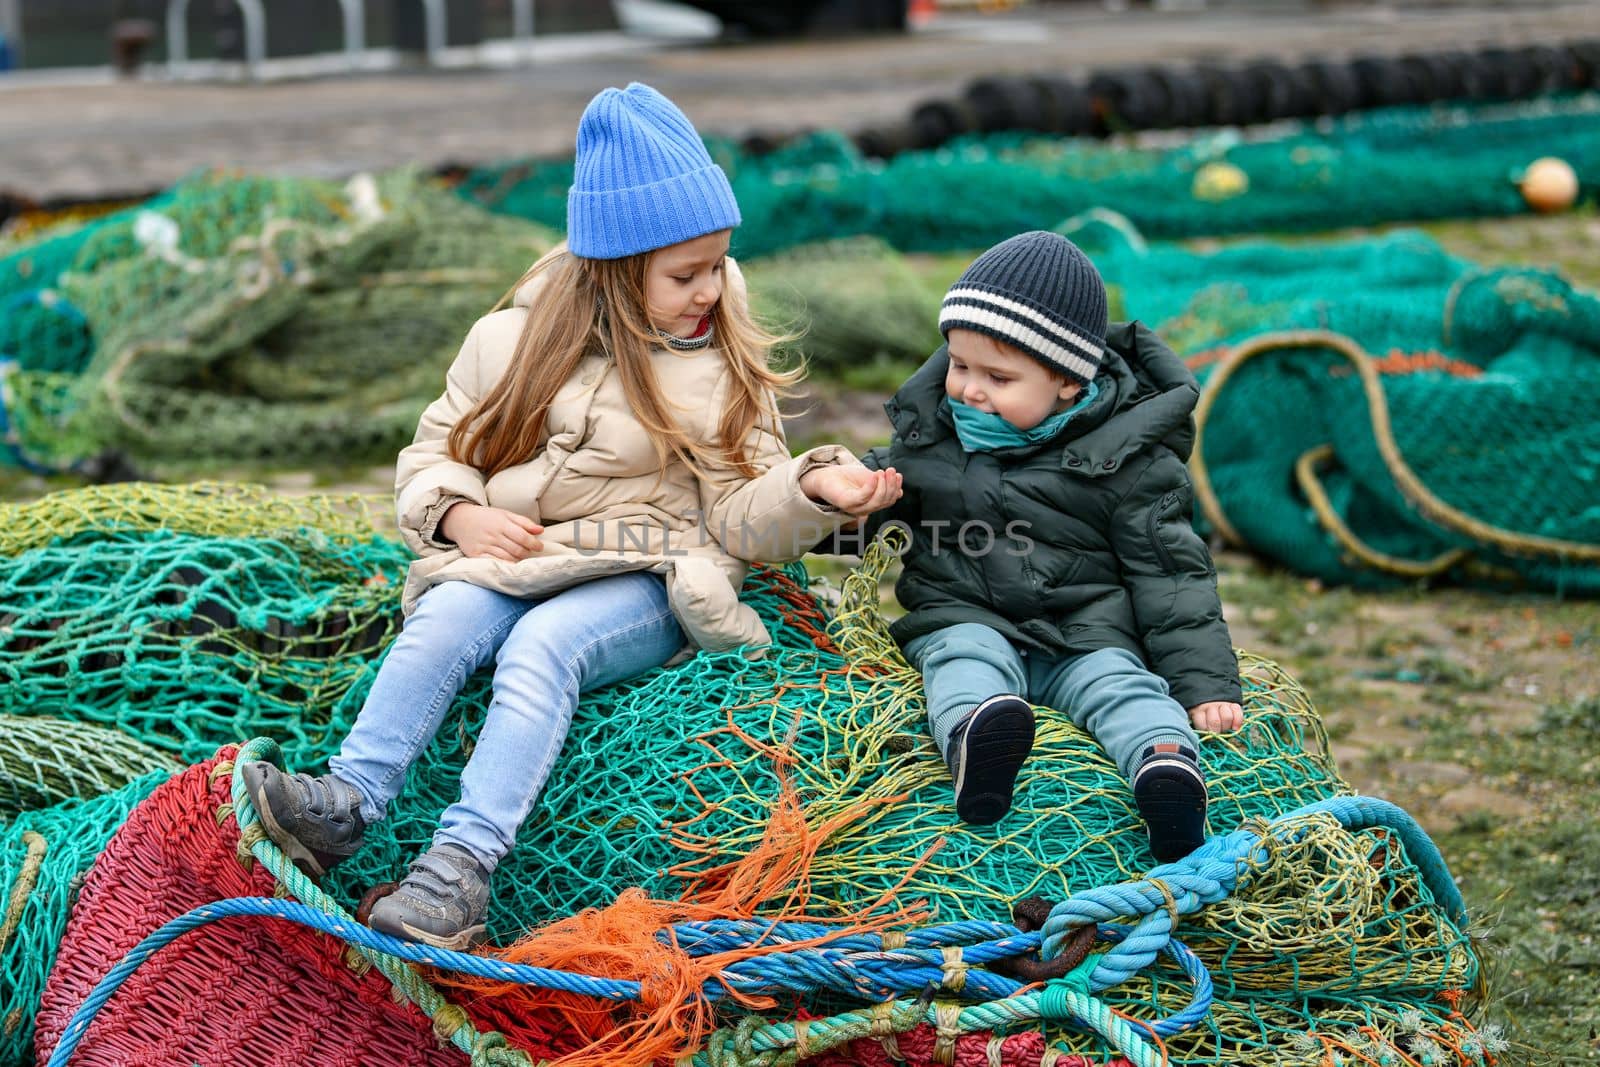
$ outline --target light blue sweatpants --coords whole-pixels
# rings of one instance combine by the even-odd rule
[[[976,623],[962,623],[916,638],[905,647],[907,658],[924,676],[930,730],[942,754],[946,752],[951,731],[982,701],[997,694],[1015,694],[1037,705],[1058,709],[1097,740],[1127,779],[1131,777],[1146,746],[1175,741],[1198,753],[1200,746],[1185,709],[1170,696],[1168,684],[1125,649],[1109,648],[1082,655],[1057,658],[1020,653],[996,629]]]

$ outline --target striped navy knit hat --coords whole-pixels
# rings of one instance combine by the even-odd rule
[[[989,249],[974,261],[949,290],[941,308],[939,326],[946,339],[953,327],[981,332],[1016,347],[1054,371],[1085,385],[1093,380],[1102,363],[1108,314],[1105,287],[1097,270],[1081,250],[1063,236],[1047,231],[1031,231],[1011,238]]]

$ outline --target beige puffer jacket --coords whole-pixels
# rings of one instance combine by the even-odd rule
[[[751,480],[726,465],[709,465],[702,479],[679,460],[661,470],[651,439],[626,406],[622,385],[608,358],[586,356],[550,406],[537,455],[486,480],[476,468],[450,459],[446,441],[450,429],[507,370],[527,313],[545,279],[542,274],[518,290],[511,308],[489,314],[474,324],[447,375],[446,391],[423,412],[414,441],[397,458],[397,510],[401,535],[420,558],[411,565],[402,599],[408,615],[424,592],[435,584],[456,579],[517,596],[543,597],[599,576],[641,570],[664,574],[673,611],[693,646],[712,650],[770,643],[770,635],[754,611],[737,598],[750,559],[779,562],[797,558],[835,529],[844,516],[807,498],[798,487],[798,477],[813,467],[854,461],[846,449],[827,445],[791,458],[780,425],[764,424],[752,431],[746,451],[762,474]],[[665,398],[679,405],[679,425],[709,451],[714,444],[730,376],[715,343],[694,353],[655,348],[650,355]],[[516,564],[485,557],[467,558],[454,546],[436,539],[436,526],[448,506],[462,499],[526,514],[545,526],[543,551]],[[724,299],[745,300],[744,278],[729,258]]]

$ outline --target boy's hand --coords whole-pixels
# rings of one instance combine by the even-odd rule
[[[446,538],[454,542],[466,557],[487,557],[515,563],[542,551],[543,544],[537,535],[544,532],[544,528],[530,518],[505,509],[460,502],[450,507],[439,522],[438,531]]]
[[[903,478],[893,467],[876,472],[859,463],[851,465],[832,465],[815,468],[801,477],[800,488],[810,498],[827,503],[856,518],[864,517],[895,503],[903,493]]]
[[[1215,701],[1200,704],[1188,710],[1193,726],[1198,730],[1210,732],[1230,732],[1241,728],[1243,720],[1243,711],[1241,705],[1231,702]]]

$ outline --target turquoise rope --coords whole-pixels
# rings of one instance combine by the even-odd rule
[[[276,761],[279,755],[277,744],[269,738],[257,738],[243,744],[235,754],[231,785],[233,814],[241,832],[241,843],[255,836],[249,850],[293,896],[327,914],[354,924],[354,918],[293,864],[282,851],[267,838],[243,784],[242,769],[246,763],[261,760]],[[397,992],[414,1004],[432,1020],[437,1020],[441,1011],[449,1007],[460,1021],[448,1036],[448,1040],[463,1052],[475,1058],[480,1057],[482,1039],[463,1012],[448,1001],[399,957],[376,949],[357,946],[356,950],[389,980]]]
[[[1435,901],[1458,926],[1466,921],[1465,904],[1438,849],[1414,819],[1396,805],[1371,797],[1335,797],[1313,803],[1274,819],[1262,834],[1242,829],[1212,838],[1185,859],[1153,869],[1142,881],[1086,890],[1054,906],[1041,932],[1045,935],[1041,953],[1046,959],[1056,955],[1071,932],[1085,925],[1134,916],[1140,919],[1128,936],[1103,957],[1090,982],[1096,991],[1122,983],[1147,968],[1171,937],[1176,918],[1231,896],[1244,874],[1267,859],[1264,838],[1275,833],[1280,840],[1293,841],[1309,829],[1308,816],[1330,814],[1348,831],[1382,827],[1397,835]]]

